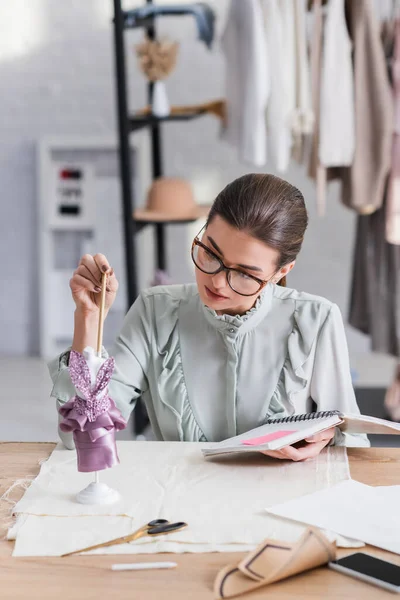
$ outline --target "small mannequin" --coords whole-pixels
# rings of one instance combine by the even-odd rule
[[[82,354],[72,350],[70,354],[69,365],[69,371],[71,379],[77,391],[77,395],[59,408],[60,420],[59,427],[62,432],[72,432],[77,454],[78,472],[95,472],[95,481],[77,495],[77,501],[84,504],[109,504],[118,501],[119,493],[99,481],[98,471],[110,468],[119,463],[119,459],[115,439],[115,432],[124,429],[127,423],[113,401],[108,394],[108,384],[114,370],[114,361],[112,357],[107,359],[101,358],[102,336],[102,329],[106,283],[106,276],[103,276],[97,354],[92,347],[86,347]]]

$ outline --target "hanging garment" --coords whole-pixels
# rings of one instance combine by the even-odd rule
[[[301,162],[303,157],[305,136],[311,134],[313,130],[315,118],[312,105],[311,94],[311,88],[310,69],[307,46],[306,9],[306,0],[299,0],[294,2],[295,20],[295,42],[296,76],[295,109],[291,121],[291,126],[293,142],[292,155],[297,161]]]
[[[311,71],[312,93],[312,103],[315,119],[314,131],[311,140],[311,146],[308,170],[308,175],[316,181],[317,212],[319,216],[325,215],[326,199],[326,179],[327,175],[325,167],[320,163],[318,151],[319,147],[320,129],[319,125],[320,121],[320,100],[321,78],[322,43],[323,21],[322,4],[321,0],[314,0],[312,5],[313,11],[313,20],[311,48]]]
[[[286,171],[290,162],[292,142],[292,123],[294,118],[296,106],[296,69],[295,46],[295,22],[294,3],[289,0],[263,0],[263,8],[265,20],[265,30],[268,56],[269,58],[270,92],[268,100],[267,115],[268,155],[277,171],[282,173]]]
[[[400,244],[400,20],[397,20],[395,26],[395,40],[394,53],[392,65],[392,81],[394,100],[394,124],[391,171],[389,179],[386,212],[386,240],[392,244]]]
[[[319,214],[323,214],[325,207],[325,180],[339,179],[342,184],[342,203],[362,214],[370,214],[382,205],[385,184],[390,168],[392,130],[392,109],[391,90],[386,68],[384,51],[380,36],[379,25],[371,0],[364,0],[359,2],[345,1],[346,20],[353,48],[354,98],[355,112],[355,133],[356,143],[353,161],[350,167],[332,167],[326,170],[319,161],[319,124],[320,104],[319,99],[320,87],[320,65],[323,22],[321,0],[314,0],[314,28],[312,48],[312,74],[313,104],[316,114],[316,121],[309,167],[309,176],[317,180],[317,198]]]
[[[353,263],[353,276],[351,296],[349,322],[352,326],[364,333],[371,336],[371,349],[376,352],[385,353],[400,357],[400,247],[387,243],[385,237],[385,209],[386,199],[383,206],[372,214],[358,216]]]
[[[260,0],[232,0],[230,6],[227,22],[222,38],[222,48],[225,56],[226,72],[227,122],[222,135],[223,139],[238,148],[240,160],[258,167],[265,165],[267,158],[266,107],[270,90],[269,83],[269,70],[264,23]]]
[[[362,214],[370,214],[382,206],[386,182],[390,168],[393,119],[391,88],[387,72],[384,52],[380,34],[379,23],[371,0],[360,2],[346,1],[346,14],[350,35],[354,49],[353,65],[354,71],[356,145],[352,167],[340,169],[340,177],[342,181],[342,200],[344,204]]]
[[[320,99],[320,112],[319,159],[321,164],[326,167],[332,167],[351,166],[355,148],[354,88],[352,57],[352,47],[346,25],[344,0],[329,0],[327,7],[322,54],[321,84]]]
[[[302,152],[303,136],[312,132],[314,121],[311,99],[310,78],[306,36],[306,0],[232,0],[222,41],[226,62],[227,125],[223,134],[224,139],[239,149],[239,157],[243,161],[259,167],[265,165],[268,159],[277,171],[286,172],[293,152],[297,159]]]

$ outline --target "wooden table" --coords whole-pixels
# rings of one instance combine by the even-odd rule
[[[109,556],[78,556],[69,558],[67,563],[59,558],[15,558],[11,556],[13,543],[3,540],[9,518],[5,513],[5,504],[1,502],[0,535],[0,600],[65,600],[101,600],[112,596],[121,600],[145,600],[149,599],[188,600],[205,600],[213,598],[212,588],[215,577],[220,568],[234,561],[241,555],[220,553],[174,555],[173,560],[178,563],[177,569],[169,571],[114,572],[109,569],[112,562],[130,562],[127,556],[114,559]],[[256,600],[268,598],[292,600],[311,599],[325,600],[394,598],[391,593],[324,568],[320,568],[244,596],[250,600]],[[392,485],[400,483],[400,449],[384,448],[367,449],[348,449],[352,478],[370,485]],[[31,443],[0,443],[0,497],[15,480],[35,476],[39,470],[39,461],[48,457],[55,444]],[[400,557],[368,546],[367,551],[400,565]],[[155,556],[143,555],[140,560],[153,561]],[[171,555],[157,555],[157,559],[171,560]],[[20,489],[13,497],[16,501],[22,494]],[[353,552],[353,550],[340,550],[340,555]],[[136,554],[131,561],[139,560]]]

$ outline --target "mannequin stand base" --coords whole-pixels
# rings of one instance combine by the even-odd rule
[[[120,494],[116,491],[109,487],[107,484],[98,482],[92,482],[84,489],[77,494],[76,497],[77,502],[83,504],[97,504],[101,505],[108,504],[113,504],[117,502],[120,498]]]

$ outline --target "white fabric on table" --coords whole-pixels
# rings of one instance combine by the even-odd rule
[[[345,447],[329,447],[316,459],[301,463],[281,462],[260,455],[248,456],[240,459],[204,460],[200,449],[211,444],[173,442],[118,442],[121,465],[101,473],[101,480],[120,492],[122,500],[116,505],[92,507],[75,503],[75,495],[93,479],[90,475],[76,472],[76,454],[58,446],[47,462],[43,464],[40,473],[14,511],[23,515],[9,537],[16,536],[15,556],[45,556],[58,555],[129,533],[153,519],[164,518],[173,521],[186,521],[189,526],[184,530],[164,537],[140,540],[131,545],[127,544],[97,551],[104,553],[246,551],[253,548],[267,537],[291,541],[298,538],[303,530],[302,524],[285,523],[265,513],[265,506],[281,503],[305,494],[324,489],[350,477]]]

